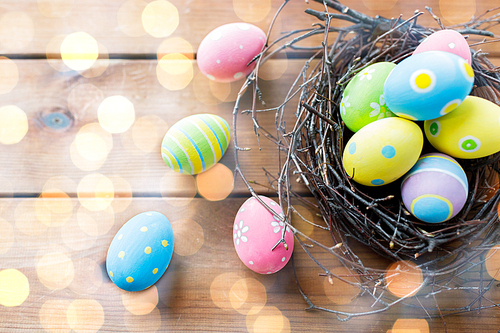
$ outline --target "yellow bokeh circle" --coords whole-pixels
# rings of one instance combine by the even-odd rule
[[[79,333],[93,333],[99,331],[104,322],[104,310],[100,303],[93,299],[77,299],[70,304],[67,311],[67,318],[69,326],[75,331]]]
[[[217,163],[211,168],[197,175],[196,178],[198,193],[206,199],[210,201],[218,201],[226,199],[234,188],[234,178],[232,170],[220,163]]]
[[[135,108],[131,101],[120,95],[116,95],[105,98],[98,107],[98,116],[99,124],[106,130],[111,133],[122,133],[128,130],[135,120]]]
[[[18,107],[14,105],[8,105],[6,106],[0,107],[0,143],[7,145],[15,144],[21,141],[25,136],[28,131],[28,119],[26,114],[23,110]]]
[[[118,26],[122,32],[131,37],[139,37],[147,34],[143,27],[141,14],[144,10],[148,3],[142,0],[130,0],[123,3],[119,9],[117,14],[117,18]]]
[[[65,37],[61,44],[60,53],[61,51],[61,57],[64,63],[70,68],[77,71],[82,71],[90,68],[98,58],[99,50],[97,41],[90,35],[84,32],[75,32]]]
[[[109,207],[114,198],[114,187],[112,181],[107,177],[98,173],[90,174],[82,178],[77,188],[77,194],[81,205],[91,211],[97,211],[104,210]]]
[[[15,62],[8,58],[0,55],[0,94],[5,94],[11,92],[17,84],[19,80],[19,71],[17,66]]]
[[[7,307],[13,307],[21,305],[26,299],[29,295],[30,289],[29,285],[29,281],[23,273],[16,269],[6,269],[1,271],[0,272],[0,304]]]
[[[125,308],[131,313],[135,315],[144,315],[148,314],[153,311],[156,307],[158,303],[159,299],[158,291],[157,287],[153,285],[153,286],[145,290],[136,292],[124,292],[122,295],[122,301]]]
[[[157,0],[149,3],[142,12],[142,23],[145,31],[154,37],[161,38],[169,36],[175,31],[179,24],[179,14],[177,9],[171,2],[164,0]]]
[[[37,0],[38,8],[39,10],[44,16],[53,18],[56,17],[64,17],[70,14],[74,4],[74,0]]]

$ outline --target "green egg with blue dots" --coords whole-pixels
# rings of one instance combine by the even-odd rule
[[[356,182],[368,186],[379,186],[391,183],[405,174],[415,163],[418,159],[423,147],[423,134],[418,125],[411,121],[403,118],[395,117],[391,117],[381,119],[366,125],[353,135],[347,143],[344,150],[342,163],[347,174]]]
[[[123,225],[116,234],[109,247],[106,260],[106,270],[112,282],[120,288],[127,291],[141,291],[151,286],[158,281],[165,272],[172,258],[174,245],[174,235],[172,227],[168,219],[161,213],[154,211],[148,211],[134,216]]]

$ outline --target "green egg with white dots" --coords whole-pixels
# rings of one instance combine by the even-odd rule
[[[398,117],[391,117],[378,120],[365,126],[353,135],[347,143],[344,150],[342,163],[347,174],[355,181],[360,184],[368,186],[378,186],[388,184],[396,180],[408,172],[417,161],[423,148],[423,134],[419,126],[410,120]]]
[[[456,158],[467,159],[472,159],[485,157],[496,153],[500,151],[500,107],[494,103],[486,99],[474,96],[467,96],[461,104],[450,113],[436,119],[428,120],[424,121],[424,128],[425,134],[429,142],[439,151]]]
[[[130,291],[141,291],[151,286],[159,280],[166,270],[172,258],[174,245],[174,235],[172,227],[168,219],[161,213],[154,211],[148,211],[134,216],[123,225],[116,234],[109,247],[106,260],[106,267],[108,275],[113,283],[123,290]]]
[[[344,90],[340,107],[340,115],[345,124],[351,131],[356,132],[366,125],[382,118],[397,116],[386,106],[384,92],[384,84],[388,76],[397,65],[390,62],[379,62],[366,67],[354,76],[349,82]]]

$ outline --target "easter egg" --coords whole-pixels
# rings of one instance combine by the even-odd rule
[[[233,228],[233,240],[236,252],[240,259],[247,267],[256,272],[262,274],[272,274],[282,269],[288,262],[293,252],[294,244],[294,236],[290,229],[276,216],[269,211],[255,198],[251,197],[243,203],[235,217]],[[271,199],[264,196],[259,196],[273,211],[282,216],[282,211],[279,205]],[[284,238],[288,248],[287,250],[282,242],[272,250],[275,245],[280,241],[284,227],[286,229]]]
[[[367,67],[349,81],[344,91],[340,107],[340,115],[345,124],[351,131],[355,132],[364,126],[376,120],[388,117],[395,116],[386,105],[383,93],[384,84],[387,77],[396,65],[389,62],[380,62]]]
[[[365,126],[353,135],[348,142],[343,153],[343,166],[348,175],[355,181],[363,185],[372,186],[384,185],[392,182],[404,175],[417,161],[423,146],[423,135],[421,130],[414,122],[398,117],[390,117],[378,120]]]
[[[230,139],[230,129],[228,123],[222,118],[216,115],[208,114],[195,114],[182,119],[176,123],[168,130],[163,139],[161,147],[161,154],[164,161],[170,168],[177,172],[185,174],[197,174],[206,170],[213,166],[220,160],[227,149]]]
[[[452,53],[440,51],[429,51],[412,55],[399,63],[389,75],[384,86],[385,101],[390,110],[399,116],[413,120],[425,120],[434,119],[453,111],[471,91],[474,80],[474,72],[466,60]]]
[[[500,151],[500,107],[494,103],[482,98],[474,96],[468,96],[461,105],[452,112],[444,116],[437,119],[425,121],[424,126],[425,135],[434,148],[441,152],[456,158],[469,159],[485,157]]]
[[[472,59],[470,49],[468,44],[465,38],[458,32],[454,30],[449,29],[439,30],[440,31],[435,32],[423,40],[415,50],[412,54],[417,54],[422,52],[433,51],[441,51],[453,53],[461,57],[467,61],[470,66]]]
[[[120,288],[129,291],[138,291],[143,290],[149,287],[159,280],[166,270],[171,260],[174,246],[174,235],[172,227],[169,221],[163,214],[153,211],[148,211],[134,216],[123,225],[116,234],[109,247],[106,260],[106,268],[111,281]]]
[[[455,216],[463,207],[467,199],[468,193],[468,181],[465,172],[456,160],[444,154],[436,153],[430,153],[422,156],[403,179],[401,187],[402,200],[407,209],[416,217],[424,222],[435,223],[445,222]]]
[[[211,80],[222,82],[231,82],[243,78],[251,72],[255,66],[255,62],[249,65],[250,61],[260,53],[266,41],[266,35],[259,27],[246,23],[230,23],[218,27],[209,33],[202,41],[199,46],[197,53],[197,63],[201,72]]]

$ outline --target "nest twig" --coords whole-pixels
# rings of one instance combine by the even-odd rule
[[[256,60],[256,68],[248,77],[235,102],[233,123],[236,172],[243,180],[252,195],[262,202],[240,168],[239,154],[249,149],[239,147],[236,120],[240,113],[251,114],[258,141],[261,134],[276,143],[279,152],[277,160],[280,172],[277,176],[266,173],[285,213],[283,220],[293,231],[300,245],[327,277],[343,279],[334,274],[310,253],[311,246],[322,249],[336,258],[354,274],[357,282],[344,282],[357,285],[364,294],[370,295],[377,306],[369,311],[342,311],[327,309],[314,305],[299,285],[299,289],[310,309],[318,309],[335,313],[339,320],[384,311],[397,303],[406,303],[408,297],[396,297],[388,293],[385,271],[373,268],[362,260],[349,245],[354,240],[369,247],[383,257],[403,264],[409,261],[415,262],[424,279],[419,293],[434,299],[436,294],[460,288],[457,278],[470,282],[465,276],[473,272],[479,276],[473,289],[477,295],[476,300],[464,308],[441,309],[438,304],[433,306],[440,316],[497,306],[494,302],[482,302],[485,293],[493,284],[493,277],[487,283],[483,274],[486,255],[491,248],[500,243],[500,224],[497,210],[500,200],[499,184],[491,183],[500,173],[500,153],[481,159],[461,161],[469,176],[470,189],[467,202],[461,213],[449,221],[431,227],[415,219],[406,211],[396,188],[388,185],[385,190],[362,187],[351,180],[343,169],[341,161],[344,145],[351,133],[344,126],[339,111],[343,90],[350,79],[365,67],[375,62],[386,61],[397,63],[409,56],[424,38],[432,33],[432,29],[418,25],[417,18],[424,13],[417,11],[409,18],[386,19],[381,17],[373,18],[353,10],[334,0],[314,0],[324,5],[324,11],[308,9],[306,13],[314,16],[320,21],[311,28],[293,31],[272,42],[268,41]],[[258,74],[261,64],[275,54],[288,48],[309,51],[310,55],[280,105],[266,109],[257,109],[260,92]],[[290,223],[294,208],[291,199],[298,196],[292,191],[292,184],[298,176],[314,197],[335,245],[326,246],[306,235]],[[492,65],[483,52],[472,50],[475,87],[474,93],[500,105],[500,69]],[[475,46],[500,40],[487,29],[500,23],[500,7],[488,11],[466,23],[451,27],[463,34],[480,36],[484,39]],[[262,112],[275,112],[276,128],[266,129],[259,124],[258,115]],[[322,44],[315,47],[301,47],[296,44],[315,35],[323,35]],[[242,97],[247,88],[252,88],[252,108],[240,111]],[[290,129],[284,122],[286,112],[295,112],[296,121]],[[336,27],[333,20],[343,20],[353,24],[346,27]],[[441,28],[446,28],[430,8],[426,8]],[[419,301],[421,308],[430,316],[429,312]],[[299,103],[291,105],[297,99]]]

